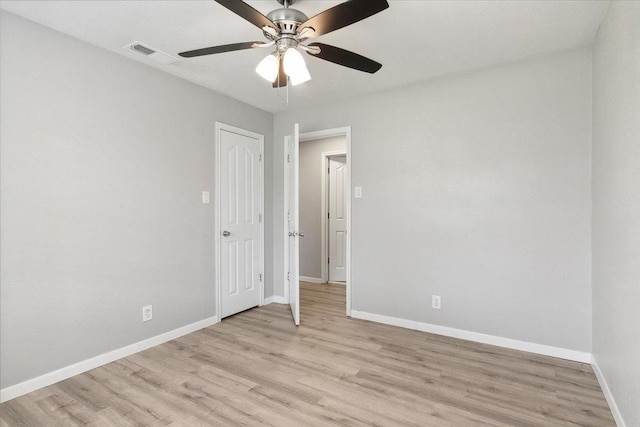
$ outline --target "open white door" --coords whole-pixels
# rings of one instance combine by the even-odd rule
[[[293,136],[287,139],[286,145],[287,175],[288,204],[287,209],[287,232],[289,249],[288,254],[289,258],[288,262],[289,270],[287,273],[289,288],[289,302],[295,325],[300,325],[300,306],[299,283],[299,238],[303,236],[299,229],[299,213],[298,209],[299,197],[299,125],[295,123]]]

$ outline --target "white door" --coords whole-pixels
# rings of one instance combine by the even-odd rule
[[[347,165],[345,156],[331,157],[329,160],[329,247],[329,281],[346,281],[346,232],[347,228],[346,221],[347,204],[346,195]]]
[[[287,185],[288,199],[287,210],[288,262],[288,270],[287,275],[289,286],[289,301],[295,326],[300,324],[299,269],[299,238],[304,235],[300,233],[299,226],[299,213],[298,209],[299,197],[299,125],[295,123],[293,136],[287,139],[286,144],[286,155]]]
[[[218,134],[219,193],[220,267],[220,309],[221,319],[261,304],[262,292],[262,191],[262,154],[263,136],[225,125],[221,125]]]

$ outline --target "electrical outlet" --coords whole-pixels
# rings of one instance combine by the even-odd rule
[[[441,296],[437,295],[432,295],[432,308],[435,309],[441,309]]]
[[[152,312],[152,305],[148,305],[150,306],[144,306],[142,309],[142,318],[143,322],[145,322],[151,320],[153,315]]]

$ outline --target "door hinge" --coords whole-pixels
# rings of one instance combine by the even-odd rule
[[[260,153],[259,156],[259,162],[263,161],[262,160],[262,153]]]
[[[329,263],[330,263],[330,259],[328,256],[327,261]]]
[[[260,273],[259,276],[259,281],[262,282],[263,278],[262,273]]]
[[[291,162],[290,161],[290,156],[291,155],[287,154],[287,163]]]
[[[259,213],[259,223],[262,223],[262,213]]]
[[[287,272],[287,280],[290,281],[290,277],[291,273],[289,272]]]
[[[330,168],[327,168],[327,173],[330,174]]]
[[[327,216],[327,218],[330,219],[330,214],[328,211]]]

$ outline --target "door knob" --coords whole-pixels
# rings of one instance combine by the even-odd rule
[[[231,233],[230,232],[225,230],[226,231],[223,231],[222,235],[225,237],[229,237]]]
[[[297,234],[299,235],[297,236],[301,237],[304,237],[304,233],[302,232]]]

